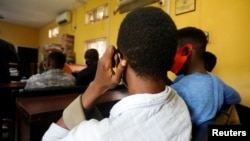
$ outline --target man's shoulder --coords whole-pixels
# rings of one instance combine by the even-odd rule
[[[66,79],[70,80],[75,81],[76,79],[73,75],[65,72],[63,72],[62,75],[63,79]]]
[[[42,74],[35,74],[31,76],[30,76],[27,81],[25,89],[28,89],[36,87],[41,87],[38,85],[43,85],[44,82],[46,82],[45,78],[40,75]]]
[[[92,65],[80,71],[78,74],[79,77],[84,76],[84,77],[90,75],[97,73],[96,72],[97,66],[96,65]]]
[[[220,84],[224,85],[225,84],[223,80],[215,74],[213,73],[209,73],[209,74],[213,81],[213,83]]]
[[[88,71],[92,71],[97,69],[97,65],[95,64],[93,64],[91,65],[86,68],[81,71],[83,72]]]
[[[31,76],[30,77],[28,80],[36,80],[42,78],[42,75],[41,77],[42,74],[35,74]]]
[[[210,79],[210,77],[209,75],[211,74],[206,75],[208,74],[194,73],[193,73],[191,74],[177,77],[176,79],[178,79],[178,81],[174,81],[174,84],[179,82],[180,83],[187,83],[192,85],[193,83],[190,82],[199,82]],[[217,76],[213,75],[214,76],[210,75],[213,77],[215,77],[219,79]]]

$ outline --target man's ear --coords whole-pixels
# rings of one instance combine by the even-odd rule
[[[47,69],[50,65],[51,65],[49,59],[47,59],[46,64]]]
[[[185,44],[182,48],[182,52],[181,50],[182,54],[180,55],[185,56],[190,56],[192,52],[192,48],[193,48],[191,44]]]
[[[174,64],[171,69],[172,72],[176,74],[178,74],[178,73],[181,69],[187,60],[187,59],[192,53],[193,46],[190,44],[184,44],[182,47],[177,50],[174,60]]]
[[[43,68],[46,72],[48,68],[48,62],[46,61],[44,61],[42,62]]]

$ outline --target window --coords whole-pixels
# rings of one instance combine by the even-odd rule
[[[95,11],[89,11],[88,13],[87,11],[86,18],[86,24],[89,24],[94,22],[95,21],[94,12]]]
[[[93,48],[97,50],[99,54],[99,58],[102,57],[107,47],[106,42],[106,38],[98,38],[100,39],[95,39],[87,41],[87,49]]]
[[[86,16],[85,21],[85,23],[88,24],[93,23],[99,20],[103,20],[103,19],[108,17],[108,4],[104,4],[104,5],[98,7],[87,12],[85,18]]]
[[[107,12],[106,11],[107,9],[105,5],[101,6],[96,9],[96,20],[101,20],[105,18],[106,15],[107,17]]]
[[[57,37],[57,36],[59,33],[59,28],[57,25],[57,27],[50,29],[49,28],[48,34],[49,39],[50,38]]]

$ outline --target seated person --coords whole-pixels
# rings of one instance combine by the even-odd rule
[[[2,39],[0,39],[0,67],[1,65],[0,74],[0,83],[8,83],[12,80],[11,79],[9,68],[10,68],[9,63],[12,62],[18,63],[19,60],[18,57],[17,53],[13,44]]]
[[[184,100],[188,106],[191,115],[192,123],[197,126],[215,117],[217,112],[220,110],[223,104],[236,104],[240,102],[241,98],[238,92],[231,87],[226,84],[218,77],[214,74],[206,70],[205,66],[204,55],[206,48],[207,42],[206,37],[203,31],[197,28],[193,27],[186,27],[178,30],[178,50],[175,59],[175,63],[172,68],[173,72],[178,75],[180,74],[184,74],[184,76],[173,83],[171,87],[177,91],[178,93]]]
[[[208,51],[206,51],[205,54],[204,59],[205,63],[205,67],[207,71],[212,72],[212,71],[214,68],[217,62],[217,57],[212,53]]]
[[[214,68],[217,62],[217,58],[213,53],[206,51],[204,55],[204,59],[205,63],[204,61],[205,65],[205,69],[210,72],[212,72],[212,71]],[[184,77],[184,74],[178,74],[178,76],[173,80],[176,82],[180,80],[180,79]]]
[[[76,85],[89,85],[89,84],[94,78],[96,73],[98,58],[99,60],[99,55],[97,50],[95,49],[88,49],[85,53],[84,57],[85,59],[85,64],[88,66],[82,70],[77,74],[76,81]]]
[[[176,50],[177,40],[177,30],[173,21],[169,15],[160,8],[152,7],[143,7],[130,12],[121,23],[117,39],[118,51],[113,47],[107,48],[103,56],[99,59],[95,78],[90,84],[84,93],[76,99],[64,110],[63,115],[57,122],[52,124],[43,136],[42,141],[64,141],[68,140],[81,141],[106,141],[110,140],[119,141],[143,141],[147,140],[154,141],[187,141],[191,139],[191,122],[189,112],[185,103],[181,97],[176,92],[176,91],[165,85],[165,80],[166,72],[171,68]],[[109,117],[101,120],[96,120],[92,118],[86,121],[92,111],[98,98],[102,96],[107,90],[115,88],[121,81],[122,78],[126,80],[129,96],[125,97],[115,104],[111,110]],[[113,60],[118,52],[120,52],[121,60],[117,59],[115,65],[117,71],[112,70]]]
[[[26,85],[24,89],[28,89],[41,88],[55,86],[75,86],[75,81],[76,81],[74,76],[70,74],[64,72],[63,69],[64,65],[66,61],[66,58],[64,54],[60,52],[52,52],[48,55],[47,62],[47,71],[44,72],[40,74],[36,74],[31,76],[27,81]]]

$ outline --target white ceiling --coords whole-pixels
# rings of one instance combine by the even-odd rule
[[[39,28],[45,25],[54,20],[55,20],[56,16],[65,11],[70,10],[71,10],[86,2],[88,0],[0,0],[0,21],[11,23],[28,26],[30,27]]]

